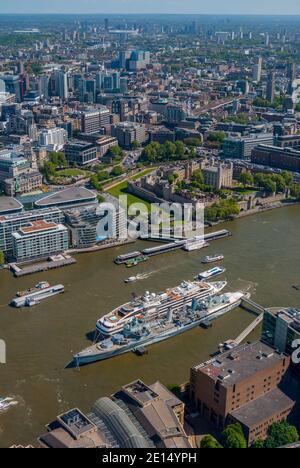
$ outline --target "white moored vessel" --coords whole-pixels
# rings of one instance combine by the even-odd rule
[[[124,326],[134,317],[139,318],[143,313],[154,319],[159,317],[171,308],[173,309],[192,304],[193,299],[201,300],[219,293],[226,287],[227,282],[206,283],[198,281],[191,282],[186,280],[180,286],[170,289],[163,293],[157,294],[146,292],[141,298],[135,298],[131,301],[117,308],[102,318],[98,320],[96,327],[97,332],[104,337],[110,336],[118,333],[123,330]]]

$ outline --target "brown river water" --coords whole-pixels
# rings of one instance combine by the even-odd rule
[[[180,251],[155,257],[133,270],[113,264],[113,259],[119,254],[150,244],[145,242],[91,254],[77,255],[77,265],[16,280],[8,271],[0,271],[0,338],[5,340],[7,347],[7,365],[0,365],[0,397],[12,396],[20,403],[5,413],[0,413],[0,448],[16,444],[36,444],[37,437],[45,431],[45,425],[67,409],[78,407],[86,412],[99,397],[111,394],[123,385],[139,378],[150,384],[159,379],[166,385],[188,381],[190,367],[208,358],[217,348],[219,343],[236,336],[253,321],[253,316],[239,308],[213,323],[213,329],[205,330],[197,328],[185,334],[149,348],[149,355],[140,358],[129,354],[79,369],[64,369],[73,353],[89,346],[97,319],[115,307],[129,300],[132,293],[142,294],[146,290],[158,292],[192,278],[205,268],[200,262],[204,255],[221,253],[225,255],[226,276],[229,290],[247,289],[251,291],[253,299],[265,306],[300,306],[300,293],[291,287],[300,282],[300,206],[293,206],[249,217],[222,225],[233,233],[233,237],[214,242],[208,249],[191,253]],[[56,284],[61,283],[65,285],[66,293],[48,300],[33,308],[17,310],[8,306],[16,291],[26,289],[43,280]],[[135,273],[150,273],[148,278],[133,285],[126,285],[123,280]],[[259,338],[258,329],[251,338]]]

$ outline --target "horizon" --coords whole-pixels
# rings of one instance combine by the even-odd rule
[[[111,0],[106,4],[100,0],[64,0],[42,0],[27,0],[26,3],[22,1],[20,6],[20,0],[10,0],[9,4],[4,4],[0,6],[0,14],[6,14],[11,15],[16,14],[20,15],[33,14],[37,15],[42,14],[62,14],[87,15],[91,14],[106,15],[137,15],[141,14],[148,15],[216,15],[221,16],[225,15],[236,16],[281,16],[300,15],[300,8],[298,0],[291,0],[284,6],[280,0],[265,0],[263,3],[258,0],[252,0],[251,4],[247,3],[242,3],[238,0],[228,0],[225,5],[222,0],[211,0],[208,5],[198,0],[188,0],[184,3],[180,0],[166,0],[162,2],[158,0]]]

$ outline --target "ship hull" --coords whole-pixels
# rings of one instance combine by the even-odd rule
[[[215,320],[240,306],[243,297],[233,303],[227,305],[218,310],[214,311],[202,318],[196,321],[181,327],[176,328],[156,336],[149,336],[141,339],[112,351],[102,352],[93,351],[94,347],[90,348],[90,354],[87,350],[75,356],[73,362],[76,366],[82,366],[105,360],[130,352],[139,347],[148,347],[182,334],[195,328],[205,322],[210,322]]]

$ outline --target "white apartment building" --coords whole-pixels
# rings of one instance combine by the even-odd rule
[[[63,225],[42,220],[38,221],[34,221],[25,226],[21,227],[18,231],[12,234],[13,240],[13,257],[18,262],[24,262],[35,259],[42,258],[46,258],[52,255],[61,253],[65,251],[69,248],[69,234],[68,229]]]
[[[67,141],[68,136],[66,130],[62,128],[56,128],[52,129],[46,129],[42,130],[39,136],[39,142],[40,146],[51,147],[55,151],[57,151],[62,150]]]

